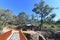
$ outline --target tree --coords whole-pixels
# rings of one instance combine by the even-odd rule
[[[41,19],[40,29],[41,31],[41,27],[43,26],[43,21],[46,17],[47,15],[48,17],[49,13],[51,13],[54,8],[50,7],[48,6],[50,5],[46,5],[45,6],[44,1],[40,0],[42,1],[38,4],[35,4],[35,9],[34,7],[32,11],[36,13],[37,14],[39,14]]]
[[[60,25],[60,20],[59,18],[56,22],[56,24]]]
[[[31,23],[34,24],[35,20],[35,15],[33,13],[31,16]]]
[[[32,21],[34,21],[35,17],[33,13],[31,16],[32,16]]]
[[[57,15],[55,13],[53,14],[49,15],[51,16],[46,17],[46,20],[49,24],[54,23],[53,18]]]
[[[13,15],[11,10],[7,9],[8,10],[0,9],[0,21],[2,21],[2,27],[6,25],[6,23],[7,23],[13,20]]]
[[[28,19],[29,19],[25,12],[20,12],[22,13],[19,13],[18,17],[17,15],[18,20],[18,24],[23,24],[27,23]]]
[[[9,22],[8,22],[11,26],[11,24],[14,25],[18,25],[17,18],[17,16],[15,15],[13,15],[13,20],[12,20]]]

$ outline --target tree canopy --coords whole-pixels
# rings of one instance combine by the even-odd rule
[[[36,13],[37,14],[39,14],[41,19],[40,29],[41,31],[41,27],[43,26],[43,21],[47,16],[48,18],[48,16],[52,11],[54,8],[50,7],[49,5],[45,5],[45,3],[46,2],[42,1],[38,4],[35,4],[35,9],[34,7],[32,11]],[[53,18],[56,16],[54,14],[49,16],[51,16],[51,18]]]

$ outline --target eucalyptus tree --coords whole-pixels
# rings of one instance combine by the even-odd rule
[[[11,10],[7,9],[8,10],[0,9],[0,18],[1,20],[0,21],[2,21],[2,27],[7,23],[13,20],[13,14]]]
[[[29,19],[26,13],[24,12],[20,12],[22,13],[18,13],[20,14],[16,17],[18,17],[18,24],[23,24],[27,23],[28,19]]]
[[[55,22],[54,21],[53,19],[55,18],[56,14],[55,13],[53,14],[49,15],[51,16],[46,17],[46,21],[50,24],[49,25]]]
[[[59,18],[56,22],[56,24],[60,25],[60,20]]]
[[[34,21],[35,17],[33,13],[31,16],[32,16],[32,21]]]
[[[39,4],[35,4],[35,9],[34,7],[32,11],[36,13],[37,14],[39,14],[41,19],[40,29],[41,31],[41,27],[43,26],[43,20],[51,13],[54,8],[53,8],[48,5],[47,6],[43,0],[41,0]]]

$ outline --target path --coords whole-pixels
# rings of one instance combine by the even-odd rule
[[[13,34],[9,40],[20,40],[19,33],[20,32],[17,32],[13,33]]]

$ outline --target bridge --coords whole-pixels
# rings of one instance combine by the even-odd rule
[[[7,32],[0,35],[0,40],[27,40],[27,39],[23,33],[21,32],[23,31],[15,31],[11,30]]]

